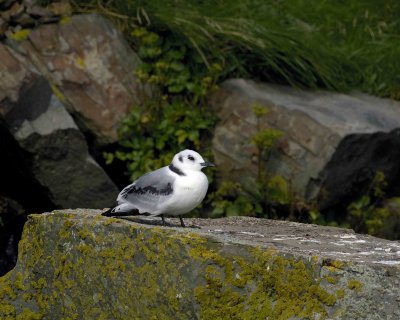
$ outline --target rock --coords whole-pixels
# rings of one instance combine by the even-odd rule
[[[47,18],[51,17],[52,15],[49,9],[41,6],[34,3],[32,3],[28,5],[27,6],[26,12],[33,17],[42,18],[44,17]]]
[[[3,38],[6,31],[8,27],[8,25],[6,21],[0,17],[0,39],[2,39]]]
[[[16,1],[14,0],[3,0],[1,1],[0,2],[0,10],[4,11],[9,9]]]
[[[128,113],[132,106],[141,104],[149,89],[138,83],[134,72],[140,62],[137,56],[114,26],[107,20],[97,14],[72,16],[69,21],[58,24],[43,25],[33,30],[26,41],[12,43],[20,53],[28,57],[48,80],[56,87],[68,110],[74,117],[78,125],[85,133],[94,138],[99,146],[117,141],[117,129],[121,120]]]
[[[400,319],[400,304],[398,289],[400,282],[400,243],[356,234],[349,230],[279,221],[241,217],[212,220],[200,219],[186,220],[201,226],[201,229],[160,227],[158,218],[154,224],[138,223],[124,219],[107,218],[100,215],[100,211],[77,209],[30,216],[23,233],[17,266],[0,280],[1,318],[12,317],[49,318],[112,319],[258,319]],[[136,217],[135,221],[149,221],[145,218]],[[179,222],[174,218],[173,226]]]
[[[273,128],[280,130],[284,135],[277,150],[272,153],[266,165],[266,170],[272,174],[282,176],[289,183],[294,195],[312,202],[317,200],[320,210],[347,205],[349,201],[365,193],[375,172],[382,170],[388,179],[388,190],[393,190],[398,195],[400,191],[395,181],[399,179],[398,153],[399,135],[396,129],[400,127],[400,103],[387,99],[381,99],[361,94],[348,95],[322,91],[313,92],[276,85],[262,84],[239,79],[225,81],[213,98],[212,103],[221,120],[216,129],[213,141],[213,150],[219,170],[223,177],[241,182],[248,190],[254,187],[257,174],[257,149],[251,143],[251,137],[257,133],[257,119],[251,108],[255,104],[265,106],[269,112],[260,119],[260,129]],[[361,184],[356,180],[362,177],[365,170],[371,173]]]
[[[385,219],[382,224],[381,228],[378,232],[377,235],[386,239],[390,239],[394,240],[396,239],[400,239],[400,197],[395,197],[397,198],[393,198],[387,199],[384,203],[383,208],[377,209],[381,213],[382,213]]]
[[[54,2],[49,4],[48,7],[49,11],[54,15],[63,16],[70,16],[72,13],[72,9],[70,4],[69,1],[57,1],[59,2]]]
[[[85,139],[45,78],[41,76],[29,62],[5,46],[0,44],[0,58],[3,63],[0,67],[0,117],[2,124],[17,143],[22,163],[29,168],[29,175],[41,188],[41,194],[46,196],[54,206],[62,208],[87,206],[101,208],[107,207],[113,204],[118,191],[114,184],[89,154]],[[7,169],[9,170],[20,171],[21,167]],[[14,163],[19,163],[17,158]]]
[[[17,259],[17,252],[18,242],[21,236],[23,226],[26,220],[25,212],[22,206],[16,201],[0,194],[0,276],[5,274],[15,266]]]
[[[398,161],[400,157],[400,129],[396,129],[389,132],[378,132],[371,134],[352,134],[343,138],[337,146],[334,154],[319,175],[319,181],[316,181],[317,187],[324,190],[320,192],[318,201],[322,210],[328,208],[336,208],[336,211],[340,212],[344,206],[356,198],[366,194],[371,185],[371,182],[378,171],[383,172],[385,176],[386,187],[382,187],[386,192],[386,196],[396,196],[400,195],[400,187],[398,183],[400,176],[400,169]]]
[[[12,4],[12,5],[7,11],[3,11],[1,14],[2,18],[6,20],[12,19],[16,19],[18,17],[24,12],[24,8],[21,4],[16,1]]]

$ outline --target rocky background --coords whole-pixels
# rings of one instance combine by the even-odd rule
[[[116,141],[118,124],[133,104],[138,104],[146,93],[146,89],[136,83],[134,72],[138,59],[121,35],[109,21],[97,15],[70,16],[72,10],[67,2],[57,2],[45,8],[36,5],[31,1],[2,1],[0,5],[1,12],[0,75],[0,178],[0,226],[1,230],[0,255],[0,274],[4,273],[15,263],[17,243],[27,214],[55,208],[71,208],[75,207],[102,208],[112,206],[119,189],[98,163],[102,148]]]
[[[106,18],[95,14],[71,15],[71,7],[67,1],[56,1],[45,7],[33,1],[14,1],[0,0],[0,255],[0,275],[9,270],[16,262],[17,246],[27,214],[49,211],[58,208],[104,208],[112,205],[121,186],[127,181],[104,165],[102,151],[112,147],[117,140],[117,130],[121,121],[133,105],[139,105],[152,95],[152,89],[138,82],[134,73],[140,61],[117,28]],[[250,107],[256,102],[268,106],[269,114],[261,118],[261,127],[274,127],[285,133],[279,147],[266,164],[268,170],[292,181],[294,194],[316,204],[320,210],[339,212],[351,201],[364,194],[373,175],[378,171],[384,172],[387,179],[387,192],[390,197],[400,195],[398,182],[400,177],[399,153],[400,103],[363,94],[345,94],[306,91],[242,79],[231,79],[223,83],[211,99],[211,105],[220,118],[212,143],[212,150],[222,178],[228,178],[250,188],[256,181],[256,148],[247,142],[256,131],[257,120]]]

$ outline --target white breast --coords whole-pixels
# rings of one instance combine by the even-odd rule
[[[185,173],[187,174],[184,176],[180,176],[175,180],[173,188],[173,195],[166,205],[166,210],[164,213],[175,216],[187,213],[192,210],[201,203],[205,196],[208,188],[208,180],[205,174],[200,171],[190,171]]]

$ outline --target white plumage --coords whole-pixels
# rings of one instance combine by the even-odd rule
[[[164,223],[164,215],[175,216],[179,216],[182,227],[184,224],[181,215],[189,212],[202,202],[206,194],[208,187],[208,180],[205,174],[201,171],[204,167],[213,166],[213,164],[204,160],[200,154],[192,150],[184,150],[175,155],[170,165],[146,174],[142,176],[122,190],[118,196],[117,201],[117,206],[103,213],[106,216],[113,216],[135,214],[148,214],[154,216],[161,216]]]

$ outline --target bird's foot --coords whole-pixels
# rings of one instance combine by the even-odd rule
[[[163,227],[167,226],[165,220],[164,215],[160,215],[160,216],[162,220],[162,226],[165,226]]]

